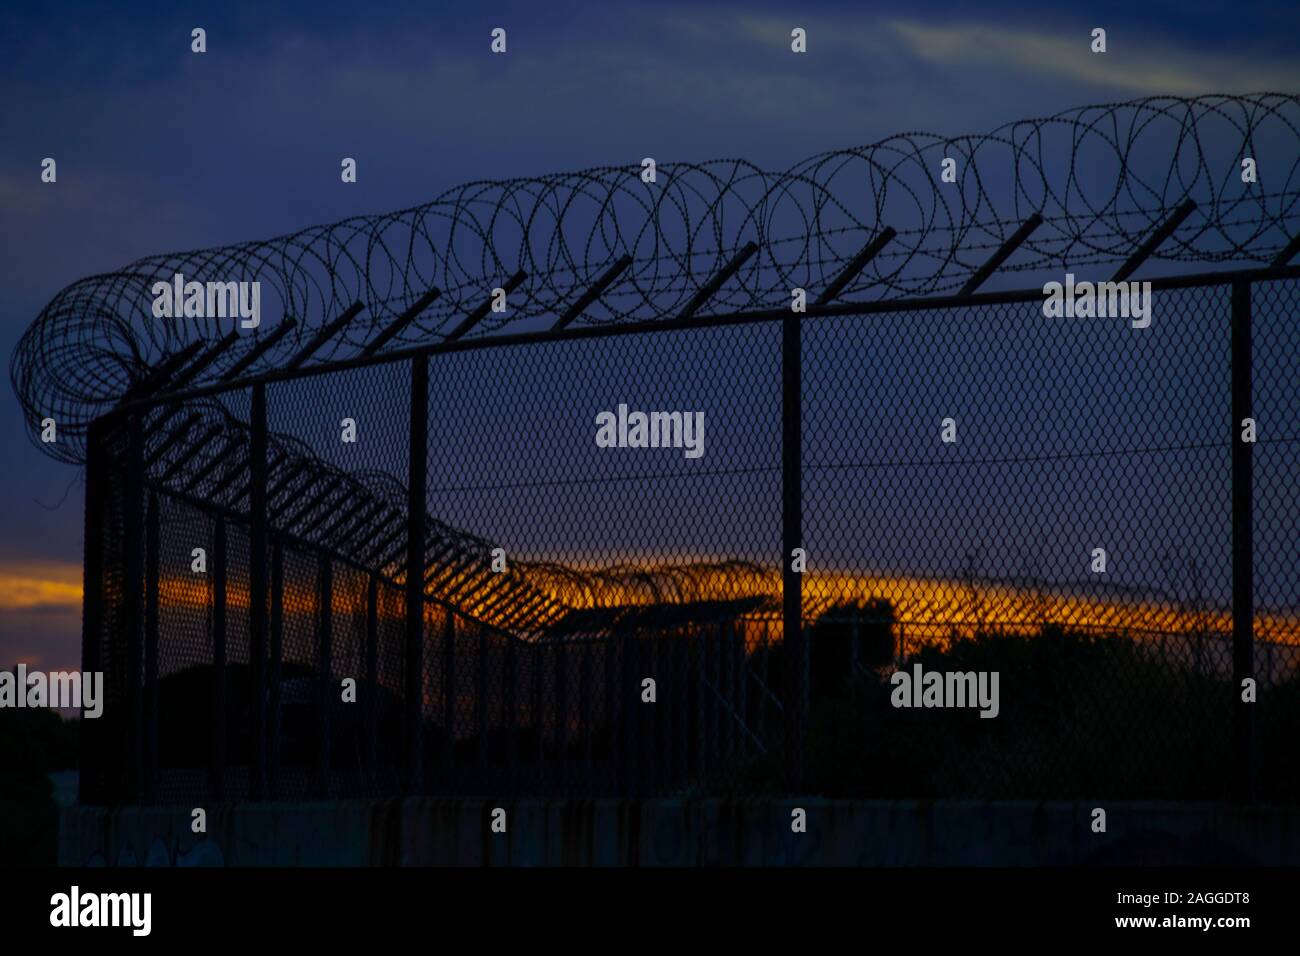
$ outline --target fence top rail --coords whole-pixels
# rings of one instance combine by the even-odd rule
[[[634,323],[573,327],[451,340],[290,369],[276,369],[243,378],[125,400],[100,418],[114,418],[124,413],[246,389],[256,386],[315,377],[352,369],[398,363],[423,355],[431,356],[466,351],[719,327],[772,322],[793,319],[804,322],[817,319],[985,307],[1043,301],[1043,289],[1035,288],[934,297],[863,302],[836,302],[808,305],[804,313],[774,309],[655,320]],[[1149,279],[1153,292],[1300,279],[1300,264],[1280,268],[1268,267],[1161,276]]]

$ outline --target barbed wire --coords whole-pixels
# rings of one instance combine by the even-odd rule
[[[840,288],[835,299],[862,302],[952,294],[1033,215],[1043,219],[1005,269],[1017,274],[1123,261],[1175,210],[1191,199],[1197,207],[1159,248],[1157,257],[1177,263],[1267,263],[1300,229],[1300,96],[1258,94],[1149,99],[1083,108],[958,139],[906,132],[867,146],[826,153],[773,173],[738,159],[658,166],[647,182],[641,164],[461,186],[422,206],[319,226],[267,241],[144,258],[117,272],[84,278],[59,292],[22,337],[11,363],[11,379],[33,436],[47,417],[56,420],[60,441],[39,446],[62,461],[82,463],[89,423],[159,381],[193,387],[283,367],[356,302],[362,310],[307,359],[314,364],[356,356],[424,297],[425,307],[382,343],[387,351],[446,338],[476,313],[475,336],[567,315],[577,324],[646,322],[688,314],[708,292],[701,316],[789,307],[792,288],[822,294],[884,229],[894,230],[889,246]],[[426,515],[426,592],[504,630],[535,634],[612,626],[612,618],[583,616],[584,610],[692,605],[704,614],[767,611],[780,587],[770,568],[739,561],[580,569],[550,562],[512,560],[506,573],[492,570],[493,543]],[[288,434],[268,434],[268,515],[278,536],[338,555],[396,583],[406,574],[406,489],[382,472],[348,473]],[[247,513],[251,483],[249,427],[229,398],[164,405],[148,413],[145,452],[152,487],[218,512]],[[231,338],[237,319],[152,317],[152,288],[178,274],[190,282],[261,282],[263,324]],[[493,287],[511,286],[505,314],[483,309]],[[719,288],[710,283],[752,243],[755,249]],[[1258,181],[1243,183],[1242,159],[1257,162]],[[955,160],[953,183],[942,179],[944,159]]]
[[[443,339],[512,276],[523,274],[503,314],[487,312],[470,334],[483,335],[562,314],[625,256],[631,261],[574,323],[626,323],[678,316],[747,242],[758,247],[706,304],[709,314],[787,307],[792,288],[822,291],[885,226],[897,231],[886,254],[874,258],[840,293],[839,298],[865,301],[952,293],[1032,214],[1044,219],[1007,267],[1018,272],[1124,260],[1179,205],[1191,198],[1198,207],[1159,249],[1156,257],[1177,263],[1267,262],[1300,228],[1300,96],[1262,92],[1243,96],[1160,97],[1081,108],[956,138],[909,131],[869,145],[822,154],[773,173],[740,159],[661,164],[647,183],[640,164],[458,186],[424,205],[305,229],[271,240],[144,258],[118,271],[79,280],[57,294],[22,337],[11,361],[11,378],[33,438],[47,416],[58,423],[60,439],[41,448],[71,464],[84,461],[86,428],[161,364],[195,342],[215,343],[234,326],[207,318],[154,319],[152,285],[180,274],[188,281],[260,281],[265,322],[241,335],[188,383],[213,383],[243,362],[248,374],[278,368],[356,301],[362,313],[310,356],[313,364],[355,355],[432,288],[442,294],[384,345],[387,350]],[[1241,181],[1244,158],[1257,161],[1258,182]],[[954,183],[941,180],[944,158],[954,159]],[[278,330],[282,337],[246,362]],[[296,322],[286,335],[279,324],[283,317]]]
[[[514,634],[538,634],[575,610],[755,597],[771,590],[770,574],[758,565],[741,561],[653,566],[620,566],[582,571],[566,565],[511,557],[501,570],[494,569],[494,543],[427,515],[424,529],[426,594],[454,606],[462,613]],[[267,431],[267,515],[277,538],[293,547],[326,553],[404,587],[407,553],[407,489],[395,477],[379,471],[349,472],[321,459],[307,444],[289,434]],[[251,504],[250,427],[221,402],[209,399],[175,404],[159,410],[141,431],[148,431],[142,451],[149,489],[196,506],[206,513],[246,516]],[[118,427],[106,440],[125,457],[126,430]],[[195,440],[188,444],[169,439],[168,424],[177,425]]]

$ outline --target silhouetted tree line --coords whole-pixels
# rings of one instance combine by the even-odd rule
[[[905,668],[919,661],[924,671],[997,671],[1000,676],[1000,715],[981,720],[977,708],[895,709],[888,670],[880,666],[846,670],[841,625],[823,627],[820,621],[808,641],[813,684],[806,754],[806,791],[832,797],[1038,799],[1083,797],[1186,800],[1228,798],[1233,699],[1239,691],[1225,669],[1206,671],[1157,642],[1113,633],[1093,633],[1048,623],[1032,634],[979,633],[969,638],[954,637],[947,647],[924,646],[905,660]],[[1300,799],[1300,766],[1294,758],[1296,738],[1300,737],[1300,679],[1293,677],[1277,685],[1260,684],[1256,715],[1260,799],[1292,803]],[[769,755],[738,759],[706,781],[710,791],[733,793],[780,791],[785,787],[783,742],[777,738]],[[883,642],[873,660],[884,665]]]
[[[930,671],[996,671],[1000,674],[999,716],[981,720],[976,709],[903,709],[892,706],[889,676],[899,657],[895,613],[888,600],[840,603],[825,611],[808,630],[809,728],[806,746],[806,791],[830,796],[1037,799],[1087,796],[1210,800],[1226,796],[1233,688],[1225,673],[1195,667],[1152,642],[1046,624],[1030,635],[987,632],[919,648],[903,662]],[[781,791],[786,788],[784,709],[789,700],[786,647],[745,645],[737,621],[712,626],[624,636],[600,643],[587,662],[589,697],[585,708],[580,646],[529,650],[542,674],[542,718],[536,718],[532,672],[521,669],[514,691],[514,719],[504,712],[503,673],[494,668],[484,706],[488,730],[478,733],[477,683],[468,664],[459,682],[457,733],[450,743],[440,703],[427,708],[421,727],[422,757],[430,790],[514,787],[520,793],[563,792],[589,786],[592,793]],[[357,793],[398,793],[405,759],[402,699],[385,686],[359,687],[358,703],[342,703],[337,679],[323,686],[310,665],[285,663],[280,674],[278,721],[266,728],[284,792],[312,792],[327,741],[329,772],[341,775]],[[202,664],[159,680],[159,761],[161,769],[207,767],[213,756],[215,696],[212,667]],[[1278,686],[1261,686],[1256,725],[1262,796],[1292,802],[1300,793],[1293,743],[1300,730],[1300,684],[1294,678]],[[247,665],[229,664],[225,674],[224,742],[226,766],[248,766],[252,758],[251,690]],[[659,698],[653,706],[641,703],[641,680],[655,678]]]
[[[78,721],[63,719],[57,712],[46,709],[0,708],[0,865],[54,865],[57,854],[58,812],[53,797],[51,772],[76,768]]]

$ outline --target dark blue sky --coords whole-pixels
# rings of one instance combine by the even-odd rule
[[[143,255],[271,236],[320,222],[419,203],[464,180],[534,174],[604,164],[741,156],[772,169],[823,150],[874,141],[899,131],[982,132],[1008,121],[1080,105],[1162,94],[1300,89],[1300,9],[1293,2],[1046,5],[1039,3],[554,3],[486,4],[313,2],[301,4],[10,4],[0,14],[0,348],[6,359],[24,328],[58,290],[81,276],[112,269]],[[80,564],[82,507],[74,471],[45,458],[26,438],[11,391],[5,387],[0,412],[0,438],[8,454],[0,478],[0,572]],[[38,632],[65,651],[75,645],[76,614],[64,606],[58,617],[0,609],[0,663]],[[1103,66],[1085,52],[1089,30],[1106,27],[1111,50]],[[337,175],[342,155],[359,159],[359,183],[344,187]],[[510,31],[507,57],[488,53],[489,31],[499,25]],[[808,29],[809,55],[789,55],[790,27]],[[58,185],[39,183],[40,161],[48,155],[58,160]],[[209,53],[190,54],[190,29],[206,28]]]

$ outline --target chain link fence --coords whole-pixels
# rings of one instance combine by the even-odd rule
[[[1300,352],[1296,279],[1202,280],[1157,288],[1149,329],[1118,319],[1045,319],[1041,299],[1019,294],[782,318],[715,319],[698,327],[618,329],[443,344],[415,354],[338,363],[124,405],[88,433],[85,668],[107,674],[106,716],[86,726],[81,798],[88,803],[356,797],[412,793],[582,797],[794,791],[872,797],[1259,799],[1293,803],[1300,795],[1293,743],[1300,726],[1300,459]],[[900,676],[921,684],[927,671],[983,697],[959,707],[899,706]],[[634,413],[664,413],[636,448]],[[1257,681],[1253,703],[1241,702],[1245,677]],[[1240,440],[1248,416],[1257,440]]]

